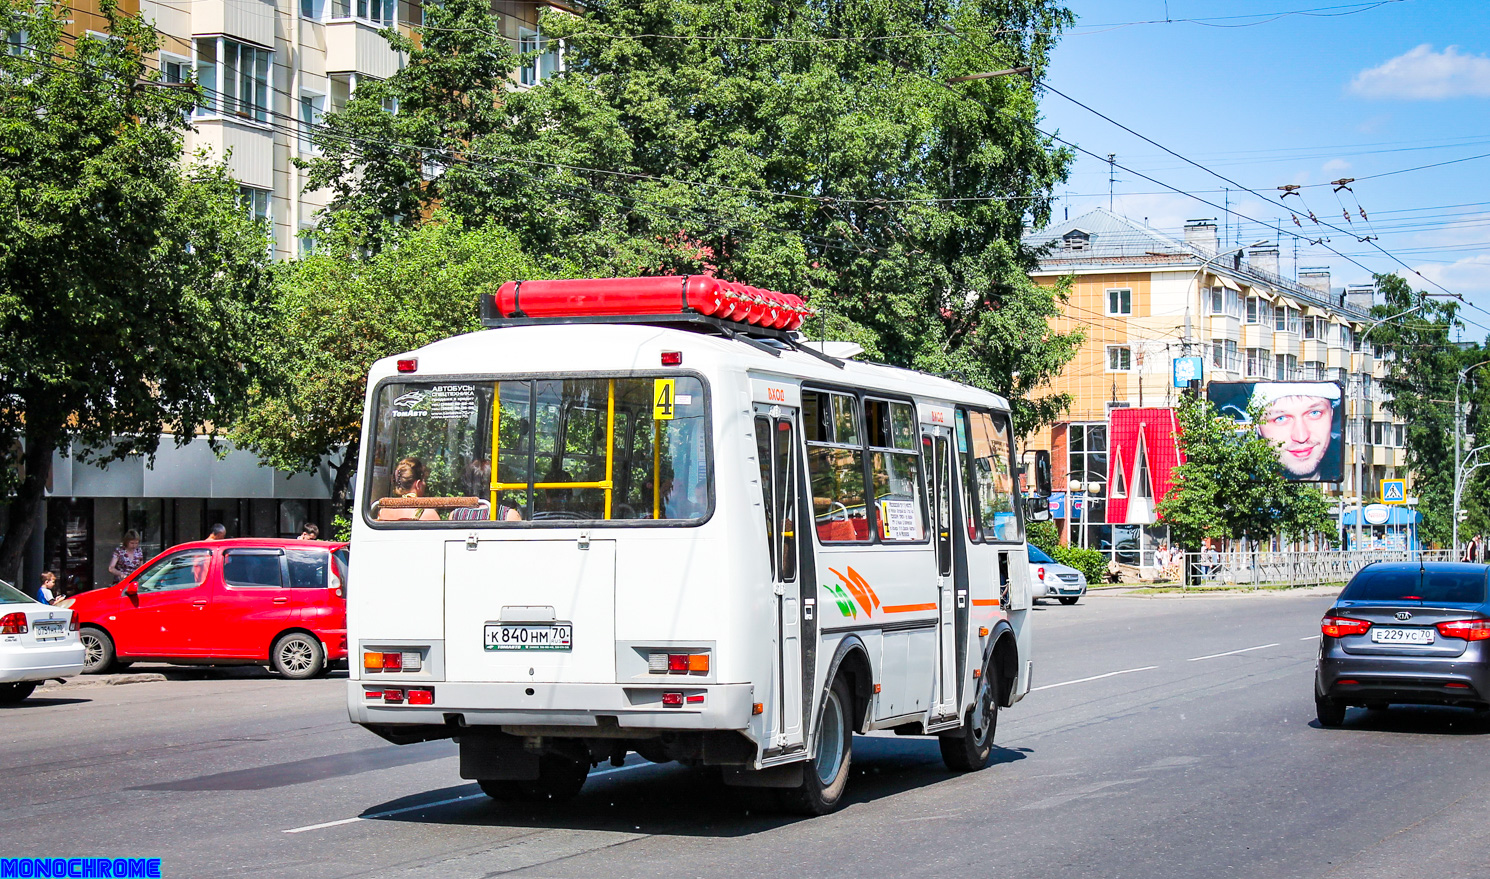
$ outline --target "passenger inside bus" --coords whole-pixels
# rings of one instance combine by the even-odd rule
[[[500,495],[493,517],[490,502],[481,499],[477,506],[457,508],[450,512],[449,519],[461,521],[488,521],[492,520],[519,521],[523,518],[521,511],[516,507],[503,503]],[[480,499],[488,496],[491,491],[491,461],[483,459],[478,459],[468,464],[464,471],[462,484],[468,495]]]
[[[426,467],[418,457],[408,456],[398,462],[390,476],[391,493],[393,497],[410,498],[426,496]],[[410,519],[429,521],[439,520],[439,513],[433,509],[394,508],[380,508],[377,514],[377,518],[384,521]]]

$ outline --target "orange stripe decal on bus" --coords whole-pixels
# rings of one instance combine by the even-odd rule
[[[886,613],[901,613],[932,610],[937,610],[937,603],[926,603],[920,604],[885,606],[881,609]]]
[[[997,606],[1000,602],[996,599],[982,599],[984,600],[975,599],[971,602],[973,606]]]
[[[837,576],[865,611],[867,616],[872,616],[872,608],[871,601],[860,586],[860,579],[856,576],[852,577],[846,576],[835,569],[829,568],[830,572]]]
[[[850,566],[846,569],[849,576],[855,580],[862,589],[870,598],[875,608],[880,608],[880,602],[875,592],[866,579]],[[866,602],[865,607],[866,611],[870,610],[870,605]]]

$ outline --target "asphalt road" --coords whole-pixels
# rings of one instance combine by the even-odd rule
[[[1344,729],[1323,730],[1314,723],[1311,686],[1317,624],[1329,597],[1296,593],[1174,599],[1093,596],[1074,607],[1039,608],[1035,692],[1001,717],[993,766],[957,776],[943,769],[933,740],[857,736],[849,803],[839,814],[810,820],[757,812],[741,794],[677,765],[601,767],[574,802],[555,809],[494,805],[460,777],[449,742],[393,747],[346,722],[341,677],[307,682],[282,681],[255,670],[172,670],[166,682],[45,689],[21,706],[0,710],[0,856],[159,856],[166,876],[471,877],[502,875],[620,879],[634,877],[989,875],[1036,877],[1315,877],[1490,876],[1490,789],[1482,770],[1490,726],[1465,710],[1398,708],[1386,713],[1351,712]]]

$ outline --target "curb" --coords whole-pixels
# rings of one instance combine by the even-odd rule
[[[44,683],[43,687],[49,689],[70,689],[165,681],[166,677],[159,673],[128,673],[108,675],[78,675],[59,683],[54,678]]]

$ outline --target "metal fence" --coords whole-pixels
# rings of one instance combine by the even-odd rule
[[[1193,552],[1174,559],[1169,567],[1159,572],[1159,577],[1187,588],[1229,588],[1246,589],[1343,584],[1365,565],[1373,562],[1396,561],[1455,561],[1453,550],[1400,551],[1382,550],[1360,551],[1275,552],[1271,551]],[[1189,577],[1180,576],[1188,570]]]

